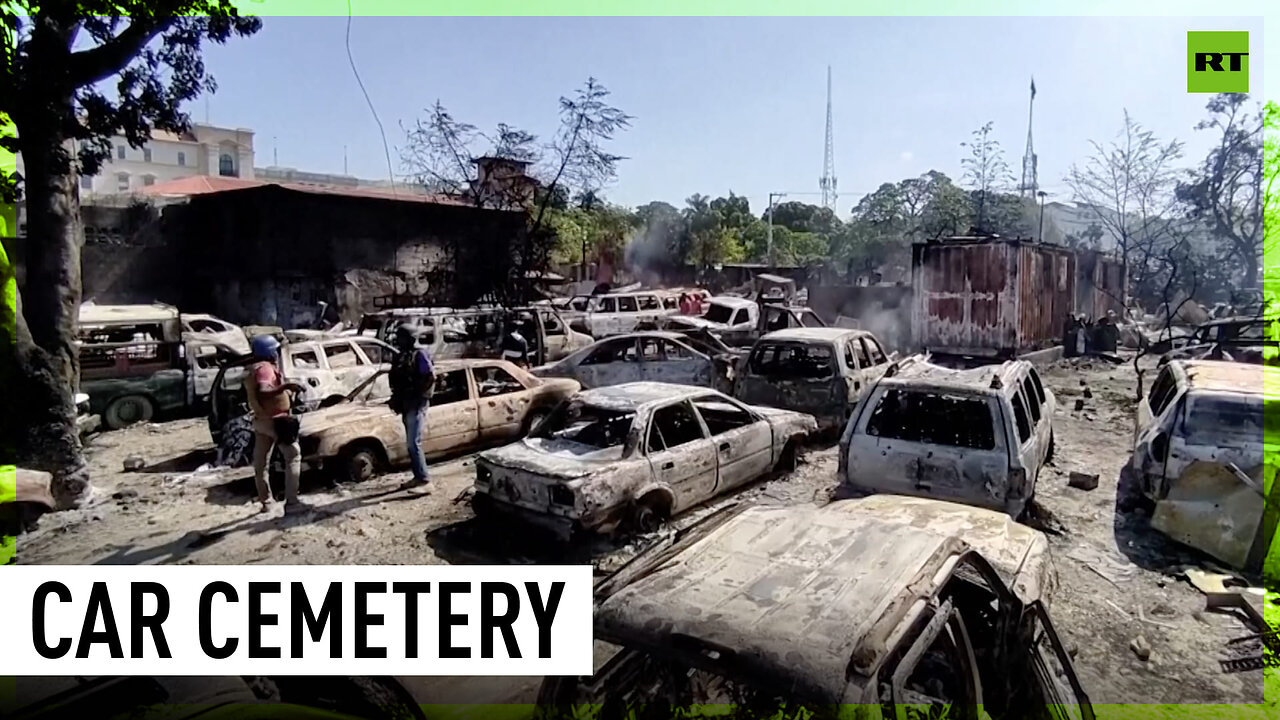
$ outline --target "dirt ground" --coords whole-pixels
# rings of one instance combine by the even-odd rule
[[[133,428],[94,437],[88,447],[96,493],[82,509],[45,516],[35,530],[19,539],[18,560],[25,564],[277,564],[594,563],[599,574],[612,570],[644,546],[643,538],[626,544],[603,542],[569,548],[531,541],[517,527],[480,524],[462,497],[473,479],[472,456],[433,465],[434,493],[418,498],[395,489],[408,473],[390,474],[338,492],[315,478],[303,478],[304,498],[316,511],[303,516],[258,515],[249,470],[198,470],[213,459],[213,447],[202,419]],[[1225,674],[1217,661],[1228,656],[1226,642],[1249,632],[1236,617],[1205,611],[1205,596],[1180,575],[1182,566],[1211,568],[1211,561],[1144,528],[1143,522],[1114,512],[1116,480],[1132,448],[1132,412],[1136,376],[1130,363],[1118,366],[1099,360],[1070,360],[1045,369],[1045,381],[1058,398],[1055,460],[1039,482],[1033,524],[1048,532],[1060,580],[1050,613],[1093,703],[1262,703],[1262,671]],[[816,447],[803,454],[798,470],[678,519],[677,526],[686,525],[715,507],[738,500],[785,504],[824,503],[835,484],[836,456],[834,447]],[[420,689],[439,703],[532,703],[537,678],[422,679]],[[1100,485],[1090,492],[1067,486],[1070,471],[1100,475]],[[1149,660],[1140,660],[1130,645],[1140,635],[1151,648]],[[126,456],[140,456],[146,464],[136,473],[122,470]]]

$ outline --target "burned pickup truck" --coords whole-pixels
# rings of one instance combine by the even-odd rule
[[[546,678],[537,701],[545,717],[570,717],[573,708],[601,704],[599,717],[625,717],[644,707],[716,706],[721,717],[851,718],[910,717],[1001,717],[1094,718],[1092,707],[1039,596],[1010,591],[1005,573],[957,535],[860,511],[857,500],[824,506],[734,507],[721,511],[644,552],[596,587],[595,638],[622,648],[591,677]],[[945,502],[930,513],[945,519]]]
[[[1121,512],[1142,508],[1151,513],[1151,526],[1176,540],[1203,551],[1232,566],[1258,573],[1275,534],[1280,485],[1268,481],[1265,458],[1280,449],[1264,432],[1264,418],[1277,410],[1277,401],[1265,395],[1280,382],[1280,368],[1218,361],[1172,361],[1162,366],[1146,395],[1138,402],[1132,461],[1122,474],[1117,501]]]
[[[653,531],[666,519],[780,469],[793,469],[799,443],[817,428],[812,416],[770,408],[749,406],[711,389],[660,383],[632,383],[584,391],[559,406],[524,440],[478,456],[473,504],[478,514],[499,512],[551,530],[565,540],[582,531],[604,533],[622,530]]]

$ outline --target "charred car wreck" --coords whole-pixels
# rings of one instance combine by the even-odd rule
[[[595,638],[622,647],[592,678],[547,678],[538,701],[545,712],[563,712],[568,705],[604,703],[603,716],[625,717],[628,710],[648,705],[732,704],[765,711],[751,716],[843,718],[903,716],[908,707],[946,706],[956,717],[1093,716],[1092,708],[1039,597],[1011,592],[997,567],[958,536],[858,511],[855,500],[821,507],[729,507],[650,549],[596,587]]]
[[[1276,400],[1265,397],[1266,388],[1280,381],[1280,369],[1269,366],[1213,361],[1172,361],[1162,366],[1146,395],[1138,403],[1132,461],[1122,474],[1118,500],[1122,511],[1143,508],[1151,513],[1151,526],[1180,542],[1203,551],[1234,567],[1259,573],[1275,532],[1280,486],[1265,481],[1265,457],[1279,448],[1264,433],[1264,416],[1275,411]]]
[[[793,469],[798,444],[817,427],[812,416],[782,410],[745,405],[715,390],[660,383],[632,383],[581,392],[560,406],[523,441],[484,453],[477,459],[474,504],[477,513],[502,512],[551,530],[566,540],[576,531],[611,532],[627,525],[642,531],[653,531],[662,521],[721,494],[761,478],[776,469]]]

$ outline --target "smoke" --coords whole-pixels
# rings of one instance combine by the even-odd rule
[[[671,223],[659,220],[646,223],[643,227],[631,234],[624,249],[623,258],[626,269],[635,274],[658,271],[671,264],[671,260],[675,255],[673,244],[674,229]]]

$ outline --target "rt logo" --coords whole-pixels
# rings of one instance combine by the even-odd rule
[[[1188,71],[1187,78],[1187,92],[1192,93],[1245,93],[1249,92],[1248,32],[1188,31],[1187,38]]]

